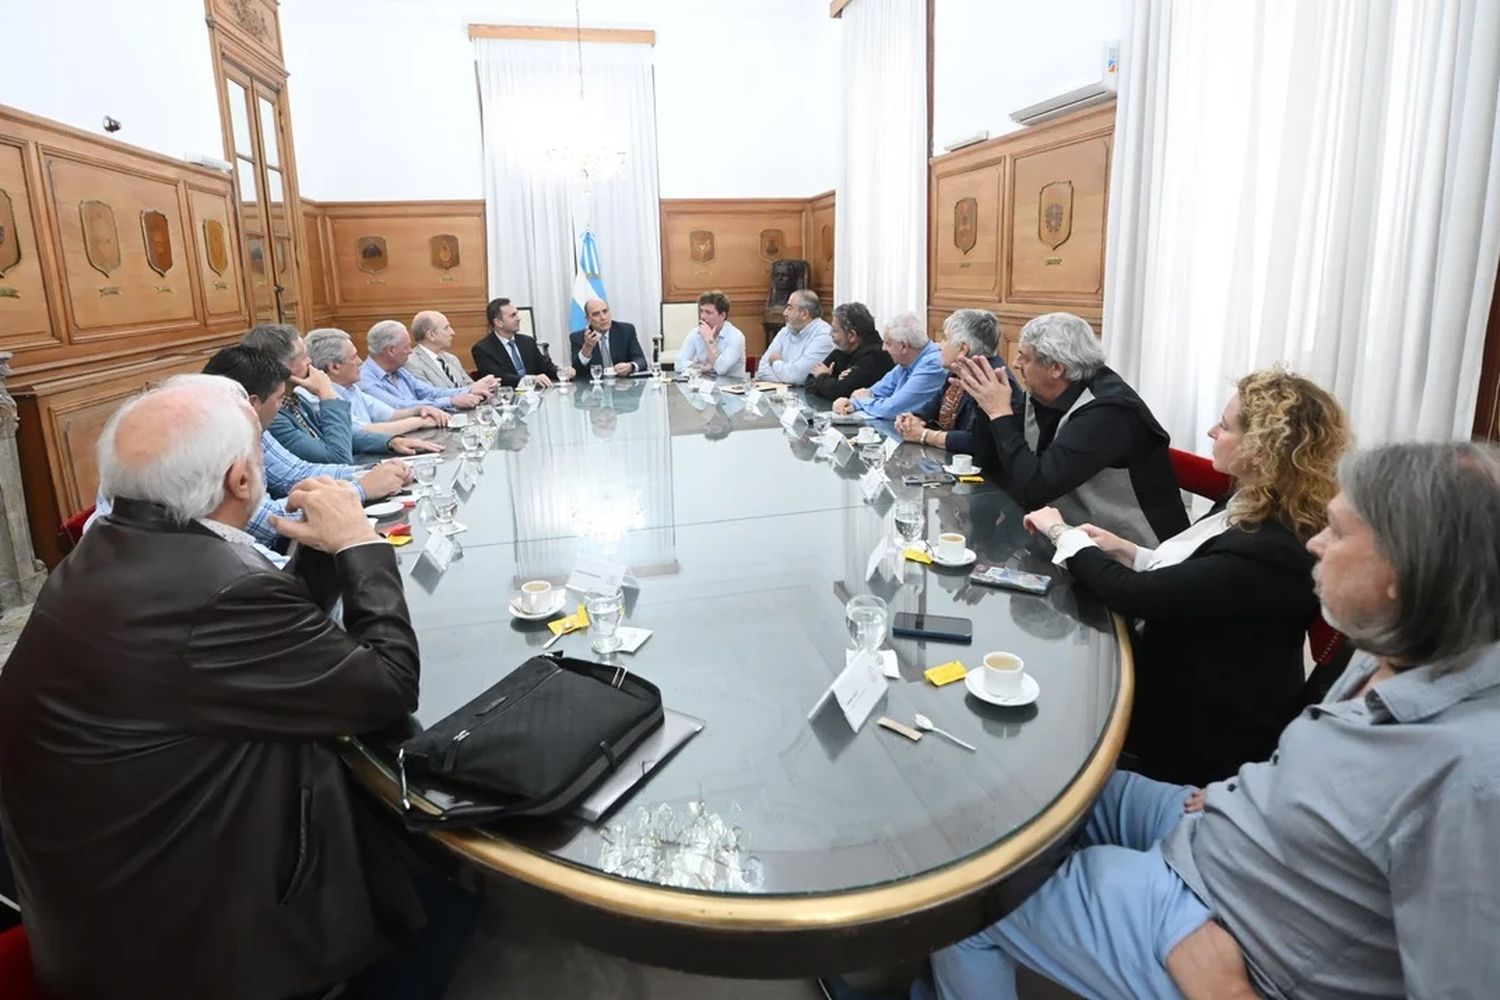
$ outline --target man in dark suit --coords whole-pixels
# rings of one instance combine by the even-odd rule
[[[647,369],[648,363],[640,345],[635,328],[632,324],[612,321],[610,307],[601,299],[593,298],[584,303],[589,327],[569,334],[573,364],[578,373],[587,373],[592,379],[591,366],[595,364],[612,367],[617,376],[624,377]]]
[[[524,375],[533,375],[541,388],[550,387],[558,378],[558,369],[541,351],[534,337],[519,334],[521,323],[518,309],[508,298],[493,299],[487,306],[487,322],[490,333],[473,345],[472,354],[477,369],[481,375],[493,375],[504,386],[516,386]]]
[[[394,552],[371,529],[347,485],[320,477],[299,483],[286,502],[303,519],[277,518],[277,529],[302,544],[291,570],[279,571],[253,548],[244,528],[264,489],[258,420],[230,380],[196,374],[125,403],[105,427],[99,443],[100,490],[115,499],[105,515],[51,575],[0,677],[0,808],[40,986],[60,996],[265,998],[312,994],[356,975],[421,923],[465,936],[449,907],[437,906],[419,862],[355,794],[333,746],[338,737],[400,723],[418,702],[419,663]],[[455,946],[400,956],[424,966],[440,996]],[[323,611],[343,596],[343,628]]]

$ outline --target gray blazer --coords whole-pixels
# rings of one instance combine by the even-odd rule
[[[441,352],[441,356],[456,375],[456,379],[450,378],[441,365],[432,360],[421,346],[417,345],[413,349],[404,367],[412,375],[431,385],[442,388],[463,388],[474,382],[464,365],[454,354],[447,352]]]

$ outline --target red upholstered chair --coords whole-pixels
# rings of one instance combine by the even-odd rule
[[[1169,447],[1169,456],[1180,488],[1196,495],[1217,501],[1222,498],[1230,491],[1233,481],[1229,476],[1214,469],[1211,460],[1193,453]]]
[[[64,554],[70,552],[81,539],[85,525],[89,518],[94,513],[95,505],[91,505],[85,509],[72,515],[62,522],[58,536],[59,546]]]
[[[27,937],[23,926],[19,925],[0,933],[0,995],[9,1000],[45,1000],[45,996],[37,986]]]

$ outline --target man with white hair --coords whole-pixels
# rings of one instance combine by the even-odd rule
[[[450,350],[456,334],[446,315],[436,310],[424,310],[415,314],[410,327],[410,335],[415,345],[405,365],[406,369],[420,380],[436,387],[467,390],[476,383],[458,358]],[[498,384],[494,376],[485,376],[477,381],[481,389],[491,389]]]
[[[1302,709],[1268,760],[1243,765],[1234,777],[1197,789],[1117,771],[1091,809],[1074,850],[1052,877],[997,924],[932,956],[936,993],[943,1000],[1015,999],[1015,969],[1023,963],[1082,996],[1395,998],[1493,996],[1500,981],[1500,882],[1493,870],[1495,832],[1500,829],[1500,549],[1500,447],[1458,442],[1389,445],[1345,458],[1324,530],[1308,542],[1323,612],[1361,652],[1320,702]],[[912,990],[913,999],[933,995],[925,981]]]
[[[976,435],[982,412],[956,379],[951,380],[916,411],[902,413],[896,420],[896,428],[905,440],[944,449],[951,454],[973,454]],[[1003,362],[998,355],[1000,348],[1000,331],[997,317],[986,309],[962,309],[950,314],[944,325],[945,337],[940,348],[940,361],[943,368],[951,373],[964,358],[979,358],[988,362],[992,368],[1003,368]]]
[[[491,394],[489,390],[476,384],[463,389],[433,386],[417,378],[403,367],[413,351],[410,335],[404,325],[395,320],[383,320],[373,325],[367,333],[367,357],[361,369],[361,386],[368,393],[396,409],[427,404],[449,412],[459,409],[472,409]]]
[[[335,328],[321,328],[309,332],[305,343],[311,367],[326,375],[336,396],[349,406],[350,420],[356,436],[371,443],[361,451],[371,452],[387,451],[403,455],[425,452],[442,452],[442,445],[433,441],[402,436],[414,431],[448,426],[449,416],[443,410],[424,405],[395,410],[362,390],[359,386],[362,362],[350,337],[345,331]]]
[[[986,414],[988,427],[976,435],[974,455],[986,478],[999,484],[1026,510],[1056,505],[1070,523],[1091,523],[1149,548],[1187,528],[1188,522],[1169,455],[1169,438],[1139,395],[1104,363],[1104,352],[1088,323],[1075,315],[1059,312],[1034,317],[1022,329],[1015,364],[1026,391],[1023,400],[1016,400],[1006,374],[977,359],[964,359],[953,370],[963,387]]]
[[[124,404],[107,423],[97,445],[101,488],[116,504],[52,573],[0,677],[0,814],[18,884],[39,985],[57,996],[284,998],[312,994],[349,979],[423,922],[444,915],[436,897],[418,898],[421,867],[352,787],[337,754],[337,738],[399,724],[418,703],[419,659],[394,552],[370,528],[354,492],[332,479],[312,479],[294,489],[278,528],[301,544],[289,570],[278,570],[253,549],[243,529],[264,494],[260,426],[249,403],[203,378],[166,385]],[[342,628],[323,612],[342,597]],[[442,981],[447,969],[429,964],[425,974]]]
[[[821,318],[821,302],[816,292],[809,288],[792,291],[783,310],[785,325],[776,335],[759,362],[756,371],[756,378],[798,385],[803,384],[814,367],[820,364],[834,348],[830,324]]]
[[[890,321],[882,337],[882,344],[895,366],[870,388],[858,390],[833,402],[833,412],[840,414],[862,413],[871,418],[893,419],[903,413],[917,409],[945,384],[948,373],[942,368],[940,347],[930,340],[919,317],[914,312],[903,312]]]

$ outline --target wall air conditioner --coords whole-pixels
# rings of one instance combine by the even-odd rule
[[[1103,81],[1086,85],[1011,113],[1010,117],[1016,123],[1027,126],[1039,124],[1076,111],[1104,103],[1115,98],[1116,92],[1112,85]]]

